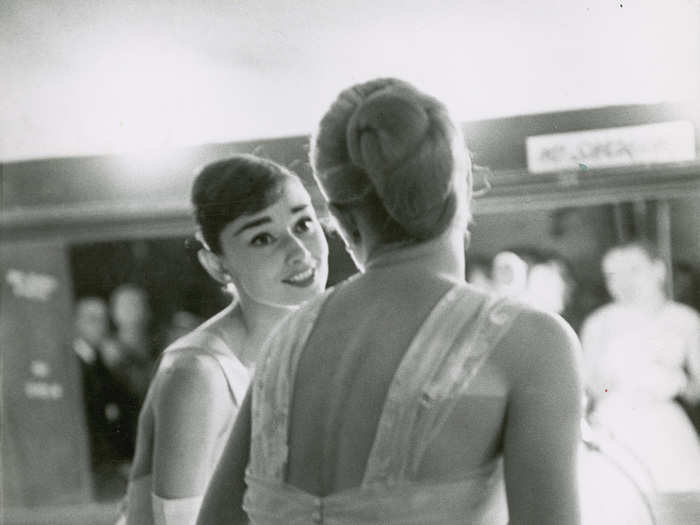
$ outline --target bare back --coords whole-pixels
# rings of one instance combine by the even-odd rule
[[[431,265],[401,265],[379,271],[375,268],[316,299],[284,321],[260,357],[251,393],[210,487],[204,523],[218,523],[222,515],[254,523],[306,523],[310,520],[346,519],[348,523],[376,523],[379,516],[412,522],[451,523],[466,516],[474,523],[577,524],[576,451],[580,412],[580,391],[574,333],[559,319],[514,301],[479,292],[458,279],[445,277]]]
[[[389,268],[375,270],[345,285],[326,301],[299,361],[293,390],[289,435],[288,482],[311,493],[325,495],[361,485],[387,394],[397,369],[414,337],[438,302],[455,285],[454,281],[420,269],[406,271]],[[473,393],[459,400],[442,433],[428,452],[419,473],[419,479],[450,479],[477,468],[495,457],[499,451],[506,396],[497,368],[485,366],[485,378],[474,381]],[[484,296],[473,289],[475,302],[483,302]]]

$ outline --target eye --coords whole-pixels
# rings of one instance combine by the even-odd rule
[[[275,238],[271,234],[267,233],[261,233],[256,235],[251,239],[250,244],[252,246],[265,246],[270,244],[274,242]]]
[[[314,220],[310,217],[303,217],[296,223],[295,228],[296,232],[305,233],[314,230]]]

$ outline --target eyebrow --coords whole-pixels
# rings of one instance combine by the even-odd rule
[[[244,231],[264,224],[272,222],[271,218],[269,216],[265,216],[258,219],[253,220],[242,225],[233,235],[238,235]],[[297,213],[307,208],[308,207],[307,203],[302,205],[296,206],[291,208],[291,213]]]

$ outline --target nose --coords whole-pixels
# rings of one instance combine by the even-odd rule
[[[287,241],[285,246],[286,252],[285,262],[291,266],[301,265],[311,258],[311,253],[310,251],[301,239],[293,234],[287,235]]]

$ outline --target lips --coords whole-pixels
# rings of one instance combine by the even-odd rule
[[[310,286],[315,280],[315,270],[312,266],[291,276],[281,281],[292,286],[304,288]]]

